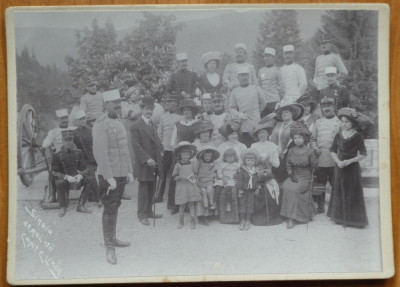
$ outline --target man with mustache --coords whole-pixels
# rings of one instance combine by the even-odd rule
[[[224,87],[228,89],[229,92],[236,88],[240,86],[240,84],[237,75],[238,69],[244,67],[249,70],[249,85],[258,85],[257,75],[253,66],[246,62],[247,58],[247,54],[246,45],[243,43],[237,43],[235,46],[235,51],[236,63],[232,63],[227,65],[224,71],[223,76],[223,83]]]
[[[100,117],[104,114],[104,102],[102,94],[97,91],[96,81],[88,77],[85,81],[85,88],[87,93],[81,97],[80,106],[81,110],[83,110],[89,119],[88,124],[91,126],[94,122],[94,121]]]
[[[131,157],[129,152],[127,134],[123,125],[119,119],[121,112],[121,101],[119,89],[108,91],[103,93],[106,113],[96,121],[93,127],[93,154],[98,166],[97,167],[101,197],[104,207],[102,217],[102,224],[107,260],[110,264],[117,264],[117,258],[115,252],[115,247],[128,247],[131,243],[121,241],[116,238],[116,230],[118,211],[126,183],[131,183],[134,181],[132,171]]]
[[[341,121],[336,117],[334,107],[334,98],[326,97],[321,99],[320,105],[322,110],[323,118],[317,120],[315,124],[314,129],[311,136],[310,143],[315,152],[318,157],[318,168],[315,172],[313,192],[312,192],[314,201],[318,204],[317,213],[325,213],[325,204],[326,184],[329,182],[332,187],[333,183],[333,178],[335,163],[331,155],[330,150],[336,134],[339,132]]]
[[[84,213],[92,213],[92,211],[86,208],[85,205],[90,193],[96,188],[97,184],[95,178],[88,174],[88,170],[83,152],[77,149],[73,141],[74,139],[74,130],[66,128],[62,132],[62,146],[59,152],[57,152],[53,155],[51,167],[52,174],[56,179],[56,184],[60,207],[60,211],[59,216],[61,217],[65,216],[67,210],[69,198],[69,189],[77,190],[84,186],[78,202],[77,211]]]
[[[60,109],[56,110],[56,114],[58,125],[59,126],[49,131],[46,137],[42,143],[42,147],[50,149],[52,155],[53,154],[60,151],[63,144],[61,131],[68,128],[69,119],[68,118],[68,113],[67,109]],[[49,202],[56,202],[56,185],[55,178],[51,175],[49,181],[52,187],[48,190],[52,193],[49,195]]]
[[[196,96],[200,96],[201,92],[199,88],[199,79],[196,73],[188,70],[188,60],[187,53],[178,53],[176,56],[178,66],[177,68],[177,72],[173,73],[170,78],[167,85],[167,91],[170,93],[174,93],[178,96],[180,100],[185,99],[192,99]]]

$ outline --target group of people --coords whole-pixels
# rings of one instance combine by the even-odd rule
[[[152,205],[167,200],[167,208],[174,214],[178,214],[178,230],[184,227],[185,212],[190,211],[190,228],[195,229],[197,223],[208,226],[210,221],[218,219],[221,223],[237,223],[240,230],[248,230],[251,225],[276,225],[286,220],[288,230],[299,223],[308,223],[317,214],[325,213],[325,195],[328,184],[332,189],[327,214],[335,223],[362,228],[368,224],[362,188],[359,162],[367,155],[363,138],[357,130],[362,118],[360,113],[350,107],[349,93],[346,87],[339,85],[338,78],[348,73],[339,55],[330,52],[330,38],[324,34],[321,40],[322,55],[316,59],[315,88],[307,92],[307,79],[303,68],[294,62],[294,45],[283,46],[285,65],[280,68],[274,65],[275,49],[267,47],[264,52],[265,67],[256,72],[253,66],[246,62],[247,53],[245,43],[235,44],[236,62],[227,65],[222,76],[217,73],[221,54],[212,50],[201,57],[206,72],[199,77],[187,69],[187,53],[177,53],[178,70],[172,74],[159,103],[150,95],[141,96],[139,88],[133,86],[122,92],[117,89],[99,93],[93,80],[86,81],[87,94],[82,96],[80,109],[74,115],[73,126],[68,126],[68,110],[58,110],[59,127],[50,131],[42,146],[54,148],[51,167],[61,208],[60,217],[66,214],[69,190],[84,187],[76,211],[91,213],[84,205],[91,198],[103,207],[102,225],[108,263],[117,264],[115,247],[127,247],[130,243],[117,240],[116,231],[118,211],[126,184],[138,180],[138,200],[137,217],[144,226],[150,225],[149,218],[158,218],[163,215],[153,213]]]

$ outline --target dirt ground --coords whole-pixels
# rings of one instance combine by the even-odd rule
[[[177,229],[178,215],[170,215],[166,208],[166,203],[157,204],[157,212],[164,215],[162,219],[157,219],[155,227],[141,225],[136,217],[137,203],[137,184],[127,185],[127,192],[133,196],[133,200],[124,200],[120,209],[117,230],[118,239],[132,242],[130,247],[117,249],[118,264],[114,266],[107,264],[101,226],[101,217],[102,209],[89,202],[87,206],[94,211],[90,215],[75,212],[77,202],[75,198],[71,200],[67,215],[61,219],[58,215],[58,210],[41,210],[38,198],[40,182],[40,177],[27,192],[24,187],[19,186],[21,196],[17,206],[17,229],[15,279],[48,279],[103,278],[145,276],[222,274],[238,274],[326,272],[371,272],[381,270],[379,211],[379,201],[377,196],[366,197],[369,226],[364,229],[344,228],[331,222],[325,214],[317,215],[309,225],[298,225],[288,231],[285,224],[269,227],[251,227],[249,231],[239,231],[237,225],[221,224],[214,219],[209,227],[198,225],[195,230],[190,230],[188,214],[185,220],[185,227],[181,230]]]

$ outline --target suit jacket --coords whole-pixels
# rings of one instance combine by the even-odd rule
[[[147,125],[141,116],[138,120],[133,123],[130,129],[131,135],[131,141],[133,146],[133,150],[135,155],[134,172],[135,177],[140,181],[154,181],[155,177],[156,169],[149,166],[146,162],[151,158],[156,162],[158,175],[161,177],[163,176],[162,163],[162,158],[161,153],[163,152],[163,148],[160,140],[157,134],[154,124],[151,126]]]

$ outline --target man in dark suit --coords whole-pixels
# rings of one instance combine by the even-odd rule
[[[145,96],[140,104],[141,110],[141,115],[130,128],[133,149],[135,156],[134,173],[139,182],[138,193],[138,218],[143,225],[150,225],[148,218],[158,218],[162,215],[157,215],[152,212],[152,203],[155,190],[156,176],[163,177],[162,162],[162,158],[163,148],[160,140],[157,134],[155,125],[152,123],[151,119],[154,107],[154,99],[150,96]]]

